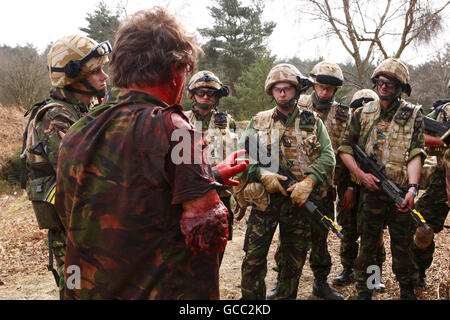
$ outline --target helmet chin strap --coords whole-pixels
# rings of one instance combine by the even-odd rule
[[[215,109],[216,108],[216,104],[208,104],[195,102],[197,103],[193,104],[203,110]]]
[[[101,98],[105,97],[106,93],[106,89],[99,90],[95,89],[92,85],[86,78],[83,78],[78,81],[81,83],[88,89],[91,91],[87,91],[75,88],[70,85],[65,86],[66,89],[72,92],[79,93],[79,94],[95,96],[99,98]]]
[[[317,109],[321,110],[325,110],[330,108],[335,96],[337,90],[336,89],[332,96],[328,99],[320,99],[317,94],[316,91],[313,91],[311,98],[314,105]]]
[[[285,103],[281,103],[277,102],[273,96],[272,94],[272,97],[273,99],[279,107],[285,110],[289,109],[294,106],[297,105],[299,96],[300,96],[301,91],[297,86],[295,95],[292,99]]]
[[[283,109],[286,110],[297,104],[297,98],[295,97],[293,98],[287,102],[285,103],[280,103],[276,102],[277,106],[278,106]]]
[[[386,95],[381,95],[377,89],[376,92],[378,96],[379,96],[380,100],[388,101],[393,100],[400,97],[402,92],[402,88],[400,87],[396,87],[396,91],[393,93]]]

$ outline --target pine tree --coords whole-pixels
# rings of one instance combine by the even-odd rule
[[[102,42],[108,40],[110,41],[111,45],[113,45],[116,32],[120,23],[120,16],[119,12],[113,13],[112,12],[104,1],[100,1],[97,5],[97,9],[95,10],[93,14],[88,13],[86,19],[88,23],[88,27],[78,28],[87,34],[87,36],[99,42]]]
[[[263,9],[262,2],[256,1],[254,7],[247,7],[242,5],[241,1],[237,0],[215,0],[216,6],[208,7],[210,14],[214,20],[214,25],[210,28],[205,28],[199,29],[200,34],[210,40],[203,47],[206,56],[200,61],[199,69],[209,69],[219,76],[223,82],[229,86],[233,97],[237,95],[235,83],[240,80],[244,71],[248,70],[257,58],[268,54],[267,43],[268,38],[272,33],[276,25],[274,22],[261,22],[261,16]]]

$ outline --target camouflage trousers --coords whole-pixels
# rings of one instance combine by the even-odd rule
[[[49,236],[47,242],[46,240],[46,244],[49,248],[50,243],[49,239],[52,238],[51,245],[51,249],[56,262],[56,271],[59,277],[58,287],[61,294],[64,290],[64,263],[66,252],[66,234],[64,230],[57,230],[59,231],[52,230],[48,230]]]
[[[264,280],[267,272],[267,256],[274,233],[278,224],[280,229],[279,238],[279,244],[275,258],[279,270],[278,281],[279,290],[275,299],[296,299],[299,282],[303,267],[306,261],[308,250],[311,248],[310,263],[316,278],[326,278],[331,269],[331,257],[328,251],[327,242],[328,231],[320,222],[320,217],[310,213],[306,209],[295,206],[288,210],[280,209],[272,204],[264,213],[253,209],[247,224],[247,230],[244,248],[246,254],[242,266],[242,280],[241,287],[243,299],[265,299],[266,293],[266,288]],[[333,219],[332,212],[332,203],[314,201],[320,210]]]
[[[337,218],[337,222],[341,227],[341,232],[345,238],[341,240],[340,253],[341,264],[345,268],[354,268],[354,264],[358,254],[359,247],[358,238],[359,240],[359,235],[357,231],[358,217],[358,211],[361,204],[359,200],[360,196],[359,187],[355,187],[356,196],[355,205],[349,212],[344,212],[343,209],[342,200],[345,191],[338,187],[338,193],[339,197],[336,206],[338,215]],[[381,234],[376,263],[380,268],[386,259],[386,254],[382,234]]]
[[[362,187],[359,213],[358,232],[361,236],[359,253],[355,262],[355,278],[357,282],[357,288],[359,293],[370,290],[367,286],[367,281],[369,276],[368,267],[377,265],[377,254],[379,250],[380,242],[383,232],[384,226],[387,225],[389,231],[391,243],[392,263],[392,270],[400,284],[409,285],[415,285],[418,278],[418,273],[417,266],[414,261],[414,257],[412,249],[413,245],[413,236],[415,228],[414,222],[409,213],[402,213],[398,211],[392,201],[380,191],[369,192]]]
[[[417,201],[415,205],[417,210],[422,214],[428,225],[430,225],[435,233],[439,233],[443,229],[444,223],[447,217],[449,209],[447,204],[446,181],[446,173],[444,168],[437,168],[431,177],[430,183],[425,192]],[[415,262],[417,263],[419,270],[424,271],[430,267],[433,260],[433,254],[435,249],[434,239],[428,247],[422,249],[414,245],[414,252]]]
[[[327,240],[328,230],[321,224],[319,215],[308,213],[310,219],[302,221],[307,224],[303,227],[308,230],[310,237],[310,242],[307,248],[311,249],[310,258],[310,266],[316,279],[322,279],[327,278],[331,269],[331,257],[328,250]],[[334,220],[334,196],[330,191],[324,199],[315,198],[314,202],[318,207],[321,212],[325,214],[333,220]],[[282,253],[278,245],[274,258],[277,266],[274,270],[279,272],[282,268]]]

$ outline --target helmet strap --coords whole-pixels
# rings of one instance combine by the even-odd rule
[[[298,101],[301,91],[301,90],[297,85],[295,95],[292,99],[285,103],[278,103],[272,94],[272,99],[276,102],[277,106],[285,110],[289,109],[294,106],[297,105]]]
[[[336,89],[331,98],[327,99],[320,99],[317,95],[316,91],[313,91],[311,97],[312,102],[315,107],[319,110],[325,110],[330,109],[335,96],[337,90]]]
[[[66,89],[72,92],[78,93],[80,94],[96,96],[96,97],[101,98],[105,97],[106,93],[106,89],[99,90],[95,89],[92,85],[86,78],[83,78],[78,81],[81,83],[88,89],[91,91],[87,91],[75,88],[70,85],[65,86]]]
[[[402,88],[401,86],[397,86],[395,92],[388,95],[381,95],[377,89],[376,92],[380,100],[388,101],[396,99],[400,97],[402,93]],[[376,89],[376,86],[373,88]]]
[[[198,107],[203,110],[215,109],[217,103],[212,105],[211,104],[207,104],[195,102],[194,105]]]

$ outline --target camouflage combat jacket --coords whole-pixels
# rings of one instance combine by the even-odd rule
[[[368,155],[374,153],[385,163],[385,175],[400,187],[405,187],[408,183],[408,179],[406,170],[408,162],[416,156],[421,154],[423,162],[426,156],[424,149],[423,115],[420,106],[409,105],[403,100],[397,99],[385,109],[381,107],[379,101],[370,102],[356,110],[349,126],[342,144],[337,151],[353,154],[352,145],[357,144],[365,150]]]
[[[24,137],[24,147],[21,156],[25,163],[27,172],[27,176],[32,179],[28,187],[28,192],[29,200],[32,201],[38,224],[41,229],[60,229],[60,224],[59,220],[55,215],[53,207],[54,202],[52,190],[54,190],[53,186],[56,179],[57,164],[60,141],[70,127],[88,111],[88,107],[74,97],[72,93],[62,88],[52,88],[50,92],[50,98],[34,106],[27,114],[30,113],[30,119]]]
[[[205,164],[204,144],[201,139],[190,143],[187,153],[196,154],[193,149],[200,148],[200,162],[174,164],[174,156],[171,152],[179,141],[172,141],[176,127],[171,116],[176,115],[188,124],[180,106],[169,107],[163,102],[145,93],[124,90],[111,95],[106,103],[98,107],[71,128],[62,141],[58,166],[56,207],[68,233],[65,276],[66,280],[71,276],[68,267],[72,266],[81,273],[81,287],[66,286],[65,297],[71,299],[219,299],[218,272],[218,254],[194,253],[187,248],[179,224],[182,212],[182,203],[197,198],[218,187],[213,177],[210,166]],[[184,131],[195,140],[193,127]]]
[[[260,143],[273,152],[275,147],[282,152],[284,159],[280,159],[292,174],[300,180],[308,175],[315,183],[319,195],[323,196],[324,191],[328,188],[332,171],[336,163],[330,139],[322,120],[313,111],[301,110],[297,107],[289,116],[285,116],[275,108],[260,112],[254,116],[242,136],[239,143],[242,147],[246,136],[257,134]],[[285,197],[280,193],[262,195],[261,191],[265,190],[260,181],[262,167],[252,159],[246,171],[238,175],[243,183],[234,189],[239,202],[239,193],[245,194],[246,188],[255,189],[255,194],[246,196],[246,201],[251,205],[266,209],[269,203],[277,204],[287,202]],[[268,204],[263,206],[255,201],[255,199]],[[259,188],[250,184],[259,184]],[[291,165],[286,165],[288,160]]]
[[[335,155],[336,156],[339,146],[340,146],[345,135],[345,131],[350,121],[350,108],[335,101],[332,102],[329,109],[321,110],[317,109],[313,103],[312,94],[310,95],[301,95],[298,104],[298,106],[302,109],[313,111],[317,113],[324,124],[329,135]],[[340,184],[341,181],[347,178],[346,176],[347,172],[342,162],[339,157],[336,157],[336,164],[335,169],[330,179],[331,183],[329,184]]]
[[[224,160],[233,152],[236,151],[238,139],[238,135],[235,133],[236,127],[235,121],[233,120],[231,116],[224,112],[218,112],[213,110],[203,117],[194,109],[193,110],[185,112],[186,115],[197,130],[204,132],[204,139],[207,145],[207,158],[210,165],[215,166]],[[231,197],[231,192],[225,187],[224,190],[220,193],[220,197]]]

